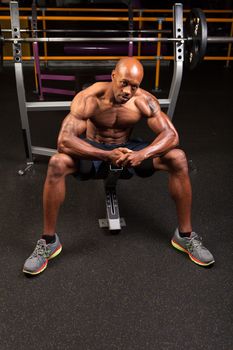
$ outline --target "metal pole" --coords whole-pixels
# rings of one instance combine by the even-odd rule
[[[34,71],[35,87],[35,93],[37,94],[39,93],[38,78],[37,70],[36,66],[35,55],[35,51],[33,46],[33,51],[34,61],[33,65],[34,67]],[[33,43],[33,45],[36,44],[38,43]]]
[[[143,24],[142,20],[140,20],[139,23],[139,31],[140,29],[139,37],[141,37],[142,30]],[[138,45],[138,56],[142,55],[141,54],[141,42],[139,42]],[[139,13],[140,18],[141,18],[143,14],[142,10],[140,10]]]
[[[129,32],[130,30],[129,35],[130,39],[133,38],[133,34],[132,34],[131,30],[133,30],[133,24],[134,26],[133,17],[133,9],[132,0],[129,0],[128,3],[128,10],[129,26]],[[133,52],[134,48],[133,42],[131,39],[128,44],[128,56],[131,57],[133,56]]]
[[[24,83],[22,65],[22,60],[21,62],[22,54],[21,45],[18,41],[17,43],[13,43],[13,52],[15,71],[16,83],[18,99],[20,114],[22,130],[23,137],[26,156],[27,160],[27,164],[29,165],[33,164],[32,148],[30,131],[26,103],[25,90]],[[12,33],[14,37],[20,38],[20,27],[19,16],[18,1],[11,1],[10,3],[11,23]]]
[[[184,54],[184,45],[181,40],[181,42],[174,42],[174,55],[175,57],[174,62],[174,66],[172,82],[169,93],[169,97],[170,103],[167,113],[171,120],[173,116],[180,88],[182,79],[183,68]],[[174,17],[173,22],[173,32],[175,38],[183,38],[183,5],[180,3],[178,3],[173,6],[173,13]]]
[[[167,42],[173,43],[175,42],[183,44],[186,41],[191,41],[194,39],[191,37],[184,37],[178,36],[172,38],[164,37],[158,38],[160,37],[133,37],[129,38],[125,37],[71,37],[57,37],[23,38],[19,37],[15,38],[2,38],[3,42],[12,42],[16,43],[20,42],[28,42],[26,43],[35,42],[75,42],[132,42]],[[208,43],[233,43],[233,36],[225,37],[216,37],[208,37],[207,40]]]
[[[159,84],[160,68],[160,58],[159,58],[161,54],[161,42],[158,42],[157,45],[157,52],[156,54],[158,58],[156,62],[156,68],[155,85],[155,91],[158,91],[159,89]],[[162,21],[159,21],[158,24],[158,30],[162,29]],[[158,38],[161,38],[161,34],[158,34]]]
[[[37,1],[33,0],[32,7],[32,15],[31,22],[32,36],[33,38],[37,38],[38,37],[37,32],[37,17],[36,2]],[[38,95],[40,88],[39,88],[40,66],[38,71],[35,57],[35,46],[38,45],[38,44],[34,42],[32,45],[33,50],[34,62],[34,71],[35,79],[36,91],[35,91]]]
[[[229,43],[228,48],[227,56],[230,57],[231,53],[232,45],[232,43]],[[233,36],[233,21],[231,25],[230,36]],[[230,63],[229,59],[228,61],[227,59],[226,65],[227,69],[229,67]]]
[[[46,21],[44,18],[42,22],[43,26],[43,37],[47,38],[46,37]],[[44,56],[47,56],[48,52],[47,48],[47,44],[45,41],[44,46]],[[45,16],[45,9],[42,10],[42,15]],[[43,62],[45,63],[45,67],[47,67],[48,63],[47,61]]]
[[[45,38],[4,38],[4,40],[2,41],[9,42],[16,42],[14,43],[21,42],[74,42],[132,42],[172,42],[170,43],[177,42],[183,42],[189,40],[191,40],[191,38],[168,38],[162,37],[164,38],[152,37],[141,38],[137,37],[132,38],[122,37],[95,37],[97,38],[91,37],[49,37]]]
[[[44,29],[37,29],[36,32],[43,33],[96,33],[96,30],[78,29],[45,29],[47,28],[43,26]],[[169,30],[165,30],[159,31],[155,29],[150,29],[142,30],[144,29],[132,30],[128,30],[124,29],[120,30],[114,30],[110,29],[108,30],[101,30],[101,33],[129,33],[129,32],[141,34],[142,33],[158,33],[158,32],[170,34],[173,31]],[[24,32],[29,33],[33,31],[29,29],[28,29],[20,29],[20,32]],[[11,29],[2,29],[2,32],[11,32]],[[142,25],[142,20],[138,23]]]
[[[233,43],[233,36],[229,36],[231,37],[208,37],[207,40],[208,43]]]

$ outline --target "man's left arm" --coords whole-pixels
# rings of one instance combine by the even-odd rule
[[[138,105],[138,106],[143,113],[147,118],[148,125],[150,128],[156,135],[155,139],[148,146],[143,149],[139,151],[132,152],[127,159],[127,164],[133,166],[138,166],[143,160],[160,156],[164,154],[170,150],[176,147],[179,143],[179,139],[178,134],[174,126],[165,113],[161,111],[159,104],[153,97],[148,97]]]
[[[179,139],[178,134],[174,126],[171,122],[166,114],[159,109],[156,113],[153,113],[151,117],[148,118],[148,124],[151,130],[157,135],[150,145],[149,145],[144,149],[145,153],[145,159],[160,156],[165,153],[174,148],[179,144]]]

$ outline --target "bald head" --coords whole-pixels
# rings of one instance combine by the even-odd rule
[[[115,99],[117,103],[125,103],[136,94],[136,92],[140,85],[143,78],[143,67],[141,63],[135,58],[131,57],[127,57],[119,60],[115,68],[112,73],[112,82],[111,86]]]
[[[119,74],[129,74],[133,77],[131,78],[136,78],[140,80],[140,83],[143,78],[144,73],[142,64],[135,58],[133,57],[126,57],[121,59],[120,59],[116,65],[115,70],[116,73]]]

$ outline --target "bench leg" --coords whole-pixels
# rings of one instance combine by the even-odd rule
[[[106,206],[107,218],[103,219],[99,219],[99,226],[102,228],[109,228],[109,230],[121,230],[122,227],[127,225],[126,224],[124,218],[120,218],[119,211],[118,201],[115,187],[105,187],[106,199]]]

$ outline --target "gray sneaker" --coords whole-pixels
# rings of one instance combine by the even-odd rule
[[[179,231],[177,228],[176,230],[173,237],[171,241],[172,245],[177,249],[188,254],[190,259],[195,263],[202,266],[206,266],[210,265],[214,263],[214,258],[213,256],[208,249],[204,247],[202,243],[202,239],[197,233],[193,232],[192,232],[190,237],[184,237],[184,238],[179,235]]]
[[[45,243],[47,242],[43,239],[38,240],[37,244],[33,252],[25,262],[23,269],[23,272],[27,274],[36,275],[40,273],[46,269],[49,260],[55,257],[61,252],[62,248],[62,246],[57,235],[56,234],[56,239],[54,243],[48,244]]]

